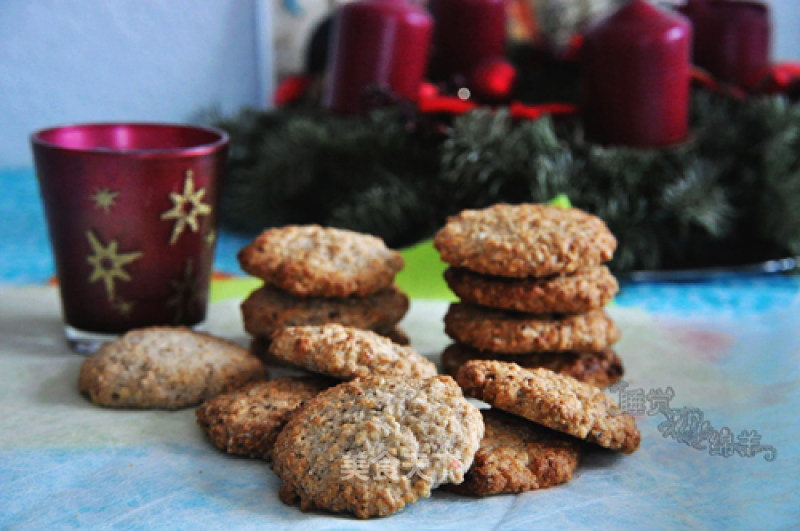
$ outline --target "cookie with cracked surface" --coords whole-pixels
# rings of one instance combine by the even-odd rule
[[[487,360],[474,360],[468,362],[459,369],[456,379],[466,395],[485,401],[495,407],[592,443],[629,454],[634,452],[639,446],[641,437],[634,418],[621,410],[615,402],[599,388],[543,368],[525,369],[516,364]]]
[[[580,269],[570,274],[557,274],[544,277],[529,277],[520,279],[479,274],[464,268],[449,267],[444,273],[444,277],[449,287],[461,300],[486,307],[532,313],[582,313],[604,306],[618,293],[618,282],[605,265]]]
[[[503,353],[516,354],[538,351],[594,351],[606,348],[617,342],[621,336],[620,330],[604,310],[598,309],[580,314],[530,314],[485,308],[471,304],[462,302],[451,304],[444,318],[446,334],[457,342],[469,345],[480,350]]]
[[[516,493],[546,488],[568,482],[577,466],[579,459],[581,443],[576,439],[497,409],[481,410],[485,427],[485,433],[470,468],[467,472],[463,483],[456,485],[448,485],[447,490],[471,496],[483,496],[504,493]]]
[[[150,327],[131,331],[104,345],[82,363],[78,381],[79,390],[97,404],[118,408],[177,409],[192,406],[221,393],[241,386],[250,381],[266,379],[266,372],[260,360],[245,349],[223,339],[181,327]]]
[[[250,351],[262,361],[265,365],[294,369],[298,369],[297,365],[272,355],[269,352],[269,348],[272,342],[271,336],[257,335],[252,338],[250,344]],[[399,345],[407,346],[410,345],[410,339],[404,330],[400,326],[396,325],[390,328],[381,330],[374,330],[375,333],[386,338]]]
[[[244,271],[288,292],[301,296],[346,297],[353,295],[366,296],[391,286],[395,276],[404,266],[404,260],[398,252],[388,248],[380,238],[347,230],[311,225],[293,225],[265,230],[252,242],[238,253],[238,259]]]
[[[569,273],[582,268],[596,266],[611,259],[618,243],[602,219],[576,208],[567,209],[541,204],[497,204],[481,210],[465,210],[455,216],[450,217],[445,225],[434,237],[434,245],[446,263],[484,274],[522,278],[530,276],[538,277],[561,273]]]
[[[299,501],[301,510],[321,509],[336,512],[352,512],[359,518],[389,515],[430,494],[431,490],[445,483],[461,483],[485,432],[480,412],[467,401],[451,376],[439,376],[429,378],[396,378],[370,377],[343,383],[316,396],[291,418],[278,437],[273,455],[273,469],[283,481],[279,497],[286,503]]]
[[[309,326],[287,327],[274,334],[269,350],[269,354],[299,367],[318,373],[344,380],[349,380],[374,375],[380,375],[402,377],[429,377],[437,374],[435,364],[409,347],[397,344],[390,340],[373,332],[335,324],[318,326]]]
[[[320,325],[330,323],[337,323],[347,326],[372,330],[379,329],[389,329],[402,319],[408,310],[409,304],[408,297],[401,291],[393,286],[364,297],[301,297],[271,286],[266,285],[251,293],[244,301],[241,306],[245,330],[252,335],[270,335],[282,327],[302,325]]]
[[[618,381],[624,373],[623,363],[613,349],[603,349],[599,351],[567,352],[539,352],[523,354],[506,354],[481,351],[465,345],[453,343],[444,350],[441,357],[442,367],[445,373],[455,376],[459,368],[467,362],[474,359],[481,360],[493,360],[516,363],[524,368],[534,368],[541,367],[549,369],[557,373],[571,376],[580,381],[604,388]]]
[[[219,395],[204,402],[195,412],[198,425],[202,427],[216,447],[225,452],[240,455],[270,460],[277,435],[296,409],[328,387],[335,384],[335,382],[320,378],[306,377],[282,377],[269,381],[252,382],[238,389]]]

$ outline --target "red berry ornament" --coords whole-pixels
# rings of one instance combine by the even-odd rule
[[[478,66],[470,76],[469,86],[478,100],[490,103],[500,103],[510,100],[517,74],[516,69],[508,61],[503,58],[498,57],[485,61]]]

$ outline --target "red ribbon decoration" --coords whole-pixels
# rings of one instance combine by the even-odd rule
[[[299,101],[304,97],[311,83],[311,77],[303,75],[291,75],[284,80],[277,88],[274,94],[274,104],[278,107],[286,106]]]

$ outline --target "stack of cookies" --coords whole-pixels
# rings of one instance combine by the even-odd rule
[[[272,335],[285,326],[338,324],[374,331],[401,343],[408,343],[407,337],[397,326],[409,308],[408,297],[393,285],[394,277],[405,264],[399,253],[386,247],[382,240],[373,236],[340,229],[308,225],[268,229],[238,253],[238,258],[243,271],[263,280],[263,286],[250,294],[241,306],[245,330],[254,338],[250,349],[261,357],[268,348]]]
[[[455,341],[442,355],[443,369],[455,375],[460,366],[473,359],[510,361],[527,368],[544,367],[603,388],[617,381],[623,374],[622,362],[610,347],[620,338],[620,331],[603,309],[618,290],[618,282],[603,263],[611,259],[617,241],[602,220],[581,210],[534,204],[498,204],[482,210],[466,210],[451,218],[435,236],[434,243],[443,260],[451,265],[445,273],[445,280],[461,301],[451,305],[445,317],[446,333]]]

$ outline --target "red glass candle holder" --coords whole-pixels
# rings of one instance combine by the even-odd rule
[[[226,133],[214,129],[165,124],[113,123],[74,125],[41,130],[31,135],[34,160],[55,260],[67,338],[74,350],[92,352],[100,343],[130,329],[159,324],[196,326],[204,322],[216,240],[217,203],[228,140]]]
[[[693,57],[695,64],[706,70],[718,80],[751,89],[760,83],[770,67],[770,49],[771,33],[770,12],[768,6],[763,3],[737,0],[693,0],[680,9],[691,21],[694,27],[694,36]]]
[[[689,108],[691,25],[685,17],[664,11],[642,0],[633,0],[609,17],[597,23],[586,31],[581,56],[581,65],[584,82],[583,113],[588,135],[595,141],[605,144],[638,147],[660,147],[684,141],[688,134],[688,114]]]
[[[365,93],[368,89],[384,89],[405,100],[415,100],[426,68],[432,31],[433,21],[425,9],[407,0],[362,0],[343,5],[335,18],[330,50],[330,76],[323,95],[323,105],[332,111],[345,114],[357,113],[366,110]]]

